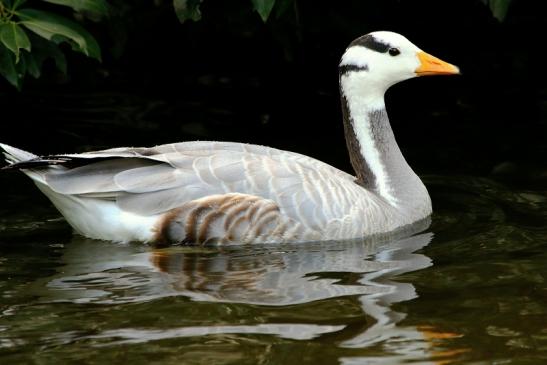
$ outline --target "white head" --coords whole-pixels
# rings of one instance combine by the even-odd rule
[[[349,80],[353,87],[358,87],[361,94],[365,93],[372,97],[382,97],[387,89],[395,83],[417,76],[443,74],[459,74],[458,68],[424,52],[400,34],[384,31],[370,33],[354,40],[348,47],[342,57],[340,64],[340,76],[343,89]],[[350,90],[342,90],[346,92]]]

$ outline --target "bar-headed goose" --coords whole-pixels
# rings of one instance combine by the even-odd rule
[[[430,199],[426,188],[404,159],[394,137],[385,109],[384,94],[391,85],[416,76],[459,73],[458,68],[425,53],[401,35],[385,31],[369,33],[353,41],[343,55],[339,66],[340,88],[347,145],[356,177],[313,158],[300,154],[257,145],[225,142],[185,142],[146,148],[117,148],[92,152],[41,157],[1,143],[10,168],[18,168],[29,176],[58,209],[78,233],[91,238],[123,242],[136,241],[163,243],[202,243],[227,242],[241,243],[328,240],[354,238],[390,232],[428,217],[432,211]]]

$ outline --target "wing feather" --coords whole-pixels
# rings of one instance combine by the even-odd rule
[[[119,190],[132,193],[146,193],[169,189],[177,188],[186,185],[198,184],[200,178],[195,174],[193,170],[185,169],[177,169],[167,164],[157,164],[155,165],[142,167],[138,168],[130,169],[120,172],[114,176],[114,180]]]
[[[198,141],[163,145],[150,148],[120,148],[63,156],[78,159],[89,159],[89,164],[71,169],[50,171],[45,177],[52,190],[65,194],[77,194],[116,200],[121,209],[141,215],[159,214],[181,206],[190,201],[217,194],[237,193],[254,195],[275,201],[282,213],[310,228],[316,228],[328,223],[341,213],[348,212],[352,201],[339,200],[340,195],[352,195],[352,190],[359,187],[353,183],[354,177],[318,160],[299,154],[262,146],[224,142],[204,142]]]
[[[157,165],[157,162],[131,157],[133,158],[119,158],[111,160],[104,160],[71,169],[61,170],[53,170],[45,175],[46,182],[53,190],[59,193],[72,195],[77,194],[97,193],[118,191],[119,189],[114,180],[114,176],[124,171],[139,168]]]
[[[211,195],[211,189],[201,186],[191,185],[193,186],[187,186],[144,193],[119,193],[116,200],[119,207],[123,210],[137,214],[147,216],[162,213],[178,207],[189,201],[201,198],[206,196]]]

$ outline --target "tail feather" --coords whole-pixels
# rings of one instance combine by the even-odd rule
[[[23,172],[37,183],[47,184],[44,177],[44,171],[39,169],[25,169],[27,164],[32,165],[32,161],[39,159],[39,156],[23,150],[4,144],[0,143],[0,149],[4,150],[3,154],[8,165],[1,169],[12,168],[23,168],[22,172]]]
[[[10,164],[14,164],[20,162],[26,161],[38,158],[38,156],[26,151],[4,144],[0,143],[0,148],[4,150],[3,154],[4,154],[6,162]]]

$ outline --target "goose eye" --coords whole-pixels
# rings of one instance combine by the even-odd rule
[[[400,50],[397,48],[390,48],[388,51],[391,56],[396,56],[400,54]]]

